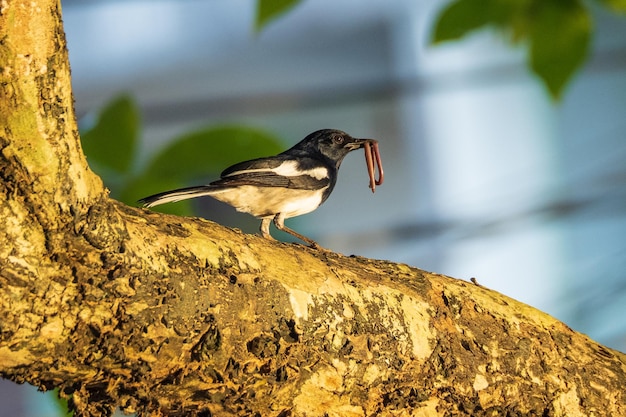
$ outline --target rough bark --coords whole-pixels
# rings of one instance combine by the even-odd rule
[[[539,311],[480,286],[398,264],[322,252],[245,235],[204,220],[163,215],[129,207],[108,198],[100,179],[89,170],[80,146],[72,105],[69,69],[59,7],[57,1],[24,2],[8,0],[0,3],[0,234],[0,376],[20,383],[27,382],[45,389],[60,388],[79,415],[109,415],[116,407],[143,415],[258,415],[263,416],[466,415],[609,416],[626,415],[626,355],[598,344]]]

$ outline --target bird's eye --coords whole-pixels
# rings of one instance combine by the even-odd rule
[[[344,137],[342,136],[333,136],[332,140],[333,140],[334,143],[339,144],[343,144],[344,140]]]

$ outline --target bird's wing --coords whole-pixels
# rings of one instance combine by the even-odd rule
[[[283,164],[285,159],[278,156],[273,157],[260,158],[241,162],[240,162],[233,165],[227,168],[219,175],[223,178],[229,176],[234,175],[251,170],[266,170],[270,171]]]
[[[214,181],[211,185],[230,187],[245,185],[250,185],[266,187],[286,187],[296,189],[316,190],[326,187],[329,183],[330,174],[327,167],[313,160],[309,161],[297,160],[291,158],[276,156],[278,157],[262,158],[243,162],[233,165],[222,172],[220,180]]]

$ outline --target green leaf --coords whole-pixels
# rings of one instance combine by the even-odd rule
[[[530,37],[530,67],[544,82],[553,98],[558,99],[561,95],[566,84],[583,63],[587,55],[591,36],[592,21],[588,11],[577,1],[551,0],[544,0],[536,4],[536,13]]]
[[[222,126],[209,128],[187,134],[173,141],[153,158],[141,175],[128,184],[121,193],[120,200],[131,205],[137,205],[137,200],[152,194],[191,185],[190,182],[197,181],[208,182],[217,178],[219,173],[228,166],[241,161],[278,153],[285,148],[277,137],[260,129],[238,126]],[[187,200],[155,207],[157,211],[180,215],[193,215],[192,203]]]
[[[139,206],[138,200],[147,196],[167,190],[177,189],[185,186],[185,184],[176,180],[160,178],[154,178],[144,175],[126,183],[124,188],[120,193],[118,200],[132,206]],[[184,200],[179,202],[171,204],[166,204],[154,207],[153,210],[166,213],[184,216],[189,216],[193,215],[192,204],[190,200]]]
[[[241,161],[275,154],[283,150],[280,140],[275,136],[261,130],[247,127],[235,126],[221,126],[202,130],[185,135],[174,141],[153,158],[145,171],[145,175],[155,179],[167,179],[185,183],[191,180],[216,175],[228,166]]]
[[[65,398],[61,398],[59,394],[59,388],[44,394],[46,395],[52,395],[55,403],[58,408],[59,416],[68,417],[72,417],[74,413],[69,410],[68,404],[68,400]]]
[[[292,8],[300,2],[300,0],[257,0],[257,5],[255,26],[255,30],[259,32],[271,21],[277,18]]]
[[[437,43],[459,39],[472,31],[480,28],[490,23],[490,13],[486,12],[491,8],[491,0],[458,0],[447,5],[440,14],[437,19],[431,38],[433,43]]]
[[[459,39],[473,31],[488,26],[495,27],[509,34],[511,43],[525,41],[529,44],[528,57],[528,65],[542,80],[553,98],[559,99],[566,85],[585,60],[588,52],[592,29],[592,20],[589,12],[580,0],[456,0],[446,6],[440,15],[433,30],[432,43],[437,43]],[[626,11],[626,0],[597,0],[616,11]]]
[[[489,26],[497,28],[510,35],[510,40],[514,42],[521,40],[528,34],[532,19],[529,15],[529,11],[533,11],[534,3],[539,0],[457,0],[447,5],[440,14],[436,21],[431,42],[435,44],[441,42],[457,40],[473,31]]]
[[[139,113],[136,105],[129,96],[124,95],[115,99],[104,108],[98,116],[96,124],[91,128],[81,134],[83,149],[88,160],[97,171],[99,168],[112,171],[119,174],[127,174],[131,169],[135,155],[139,129]]]

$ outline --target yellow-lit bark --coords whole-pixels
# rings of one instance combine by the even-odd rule
[[[20,383],[25,381],[45,389],[59,387],[63,395],[70,395],[78,415],[109,415],[116,407],[143,415],[377,416],[514,415],[577,416],[626,415],[626,356],[596,343],[540,311],[479,286],[395,263],[339,255],[242,234],[201,219],[180,218],[128,207],[109,198],[99,178],[90,171],[81,150],[72,105],[69,68],[58,2],[7,1],[0,2],[0,293],[0,376]]]

